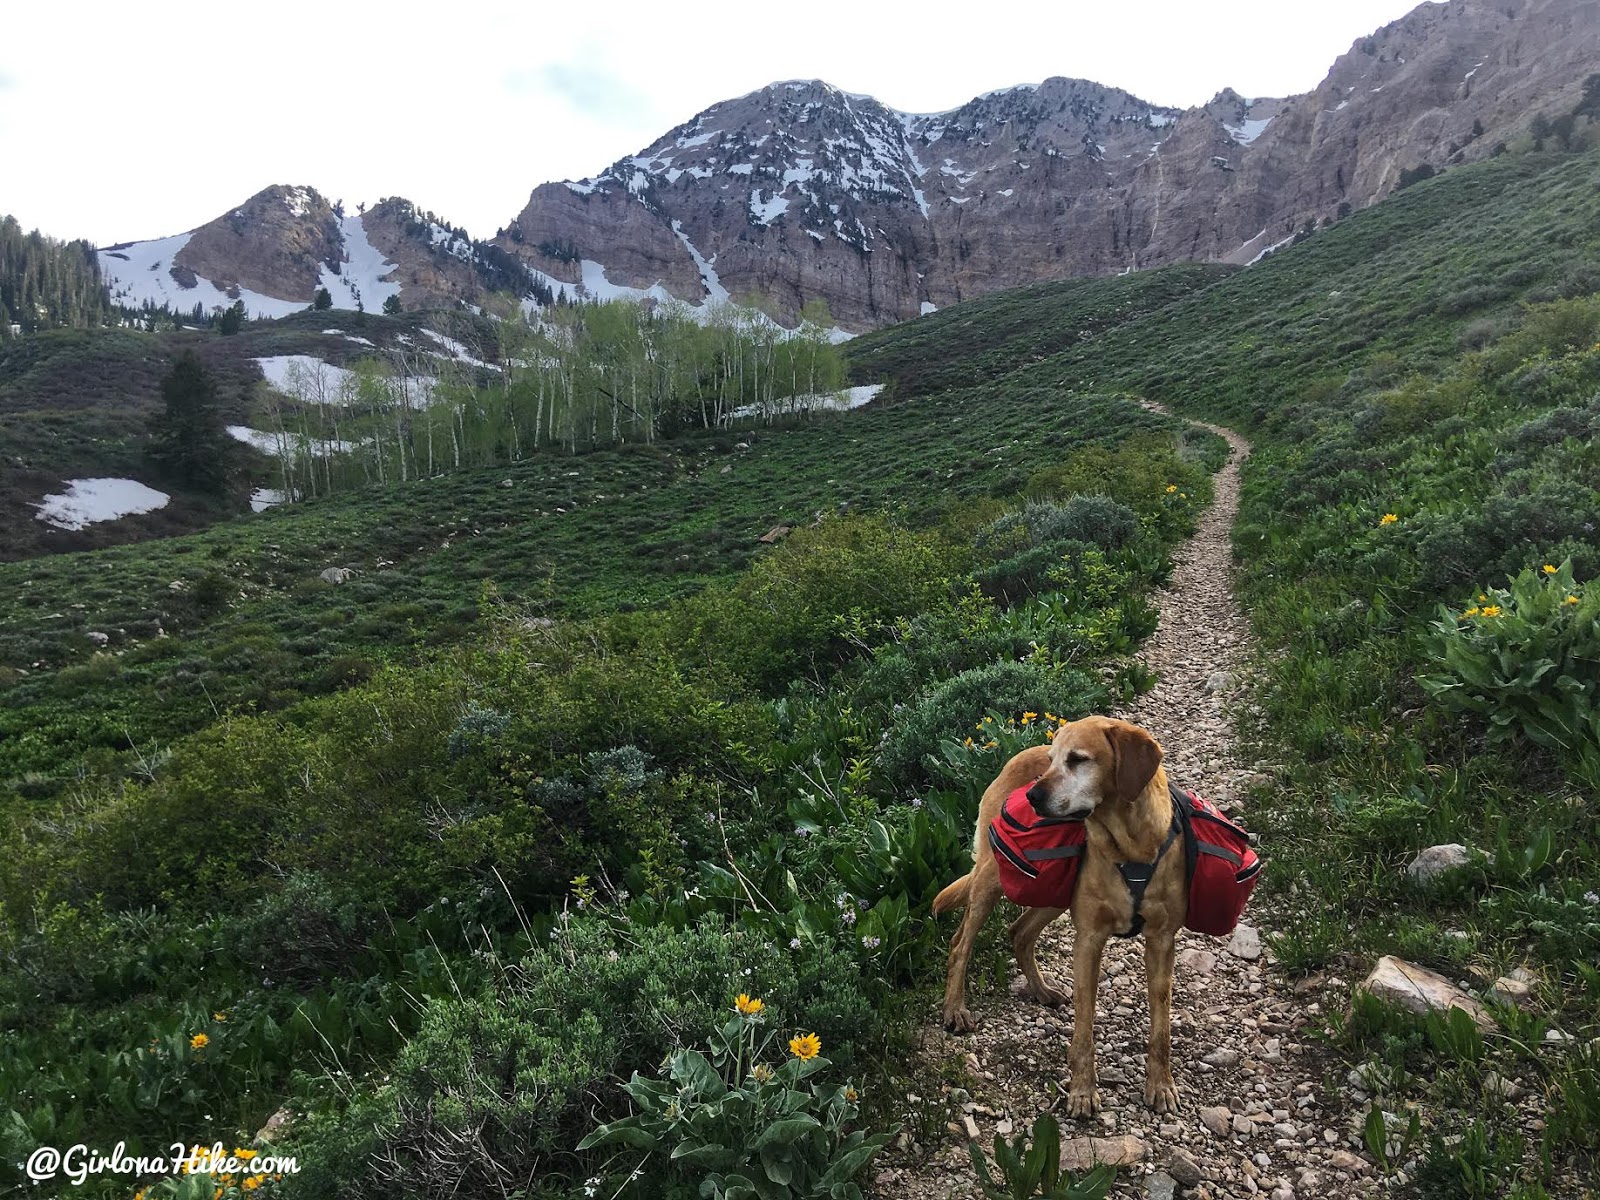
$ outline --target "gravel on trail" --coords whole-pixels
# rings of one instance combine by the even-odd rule
[[[1173,1066],[1182,1105],[1178,1114],[1158,1115],[1143,1103],[1144,1053],[1148,1029],[1142,938],[1109,942],[1097,1006],[1097,1061],[1102,1112],[1077,1122],[1064,1115],[1071,1008],[1049,1009],[1024,1000],[1013,962],[1009,995],[971,995],[969,1002],[980,1023],[974,1035],[947,1035],[933,1004],[918,1037],[919,1076],[944,1080],[938,1096],[906,1097],[905,1130],[873,1164],[870,1192],[883,1200],[950,1200],[981,1195],[966,1147],[973,1130],[987,1152],[997,1132],[1013,1136],[1029,1128],[1039,1111],[1055,1110],[1062,1129],[1064,1159],[1113,1156],[1122,1162],[1112,1196],[1127,1198],[1355,1197],[1381,1190],[1380,1178],[1359,1132],[1368,1107],[1363,1093],[1346,1085],[1344,1066],[1313,1040],[1323,1021],[1319,999],[1323,986],[1342,999],[1347,981],[1314,977],[1296,981],[1278,971],[1255,926],[1272,920],[1258,896],[1233,939],[1180,934],[1173,1004]],[[1233,595],[1230,532],[1238,507],[1240,464],[1251,447],[1231,430],[1207,425],[1231,445],[1230,461],[1214,478],[1215,498],[1193,538],[1177,551],[1170,585],[1157,595],[1161,622],[1138,656],[1159,675],[1157,686],[1114,714],[1151,729],[1165,749],[1165,765],[1174,780],[1239,816],[1247,788],[1270,778],[1238,755],[1238,729],[1260,718],[1241,685],[1253,651],[1250,628]],[[1070,918],[1054,922],[1038,943],[1041,966],[1070,995]],[[990,919],[998,928],[1008,919],[1004,906]],[[1269,844],[1261,850],[1269,873],[1273,855]]]

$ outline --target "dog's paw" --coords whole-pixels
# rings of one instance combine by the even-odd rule
[[[1045,983],[1040,987],[1036,988],[1030,984],[1025,988],[1024,995],[1034,1002],[1051,1007],[1061,1007],[1071,1003],[1071,995],[1058,987]]]
[[[1147,1081],[1145,1089],[1145,1102],[1158,1113],[1175,1113],[1179,1107],[1178,1093],[1174,1083],[1170,1079],[1162,1080],[1151,1079]]]
[[[964,1007],[951,1012],[946,1012],[944,1019],[944,1026],[949,1032],[959,1034],[973,1033],[977,1028],[979,1023],[969,1009]]]
[[[1091,1116],[1101,1108],[1098,1092],[1094,1087],[1079,1087],[1075,1085],[1069,1090],[1067,1109],[1069,1116],[1076,1118],[1083,1118]]]

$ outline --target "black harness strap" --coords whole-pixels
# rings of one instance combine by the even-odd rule
[[[1147,863],[1123,863],[1118,865],[1118,869],[1124,880],[1132,901],[1132,922],[1128,933],[1114,935],[1125,939],[1141,934],[1144,924],[1141,908],[1144,894],[1162,858],[1178,837],[1180,830],[1180,820],[1175,809],[1171,828],[1154,861]]]

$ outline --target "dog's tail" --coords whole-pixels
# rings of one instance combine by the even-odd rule
[[[932,904],[932,909],[935,914],[941,914],[953,908],[962,907],[967,903],[971,872],[945,887],[935,898]]]

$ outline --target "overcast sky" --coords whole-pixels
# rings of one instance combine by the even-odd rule
[[[0,210],[58,237],[85,237],[102,245],[178,233],[206,222],[270,183],[307,184],[348,205],[399,194],[484,238],[511,220],[538,182],[590,176],[713,103],[779,80],[816,77],[914,113],[950,109],[985,91],[1060,74],[1092,79],[1164,105],[1195,106],[1229,85],[1248,97],[1310,90],[1354,40],[1416,7],[1413,0],[1231,0],[1120,0],[941,4],[660,2],[376,3],[341,0],[207,0],[12,2],[0,38]]]

